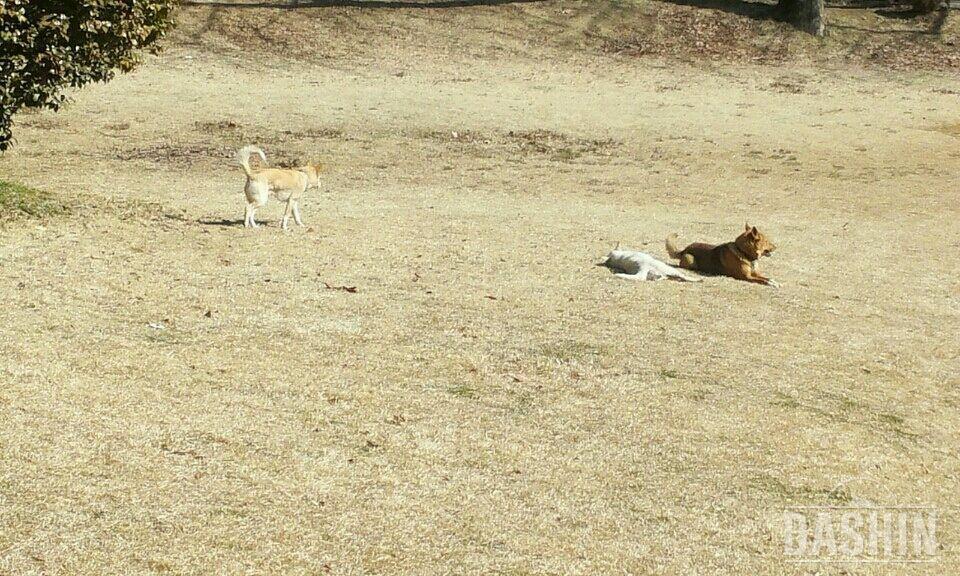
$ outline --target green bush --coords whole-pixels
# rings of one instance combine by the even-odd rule
[[[171,11],[175,0],[0,0],[0,151],[7,149],[11,142],[11,118],[22,107],[57,109],[65,100],[63,89],[111,79],[117,70],[129,72],[139,61],[139,50],[153,46],[171,25]]]

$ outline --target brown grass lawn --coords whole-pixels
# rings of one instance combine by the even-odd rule
[[[298,32],[318,42],[314,58],[270,45],[272,20],[244,20],[251,9],[190,10],[164,55],[110,84],[83,89],[65,111],[19,116],[17,148],[0,158],[0,177],[54,193],[74,206],[67,215],[3,219],[0,234],[0,574],[948,574],[958,572],[960,252],[960,79],[942,71],[896,71],[851,64],[683,64],[583,47],[573,37],[582,28],[537,28],[550,42],[525,37],[513,16],[560,18],[562,2],[543,6],[382,12],[383,34],[330,43],[321,33],[336,14],[340,40],[351,17],[362,31],[375,18],[363,10],[310,11]],[[782,510],[795,505],[919,505],[940,509],[938,562],[924,565],[798,565],[785,563],[781,538]],[[762,269],[784,285],[778,290],[713,277],[700,284],[624,282],[594,265],[616,242],[664,257],[662,238],[675,231],[685,240],[730,241],[746,221],[763,228],[780,247]],[[229,156],[245,143],[261,144],[272,162],[320,158],[330,167],[322,189],[303,202],[308,227],[281,234],[277,204],[260,212],[268,227],[242,228],[242,175]]]

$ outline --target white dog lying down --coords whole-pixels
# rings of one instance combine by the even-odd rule
[[[606,260],[598,265],[604,266],[614,271],[617,277],[635,280],[660,280],[664,278],[676,279],[682,281],[699,282],[703,279],[693,275],[658,260],[647,253],[636,251],[615,249],[609,253]]]

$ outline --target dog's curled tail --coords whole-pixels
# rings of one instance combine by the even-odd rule
[[[238,162],[243,169],[247,177],[252,177],[252,171],[249,162],[250,155],[255,153],[259,155],[262,161],[266,163],[266,158],[264,152],[259,147],[252,145],[247,145],[239,150],[236,157]]]
[[[678,248],[677,243],[678,238],[676,234],[670,234],[665,241],[665,246],[668,253],[670,257],[675,259],[679,259],[682,251]]]

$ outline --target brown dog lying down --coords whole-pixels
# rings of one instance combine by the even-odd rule
[[[672,233],[666,240],[666,248],[671,258],[679,259],[679,267],[711,274],[716,274],[775,287],[780,287],[775,281],[760,274],[757,270],[757,261],[762,256],[769,256],[777,248],[763,233],[747,224],[743,233],[738,236],[735,241],[717,245],[702,243],[694,243],[681,250],[676,246],[677,237]]]

